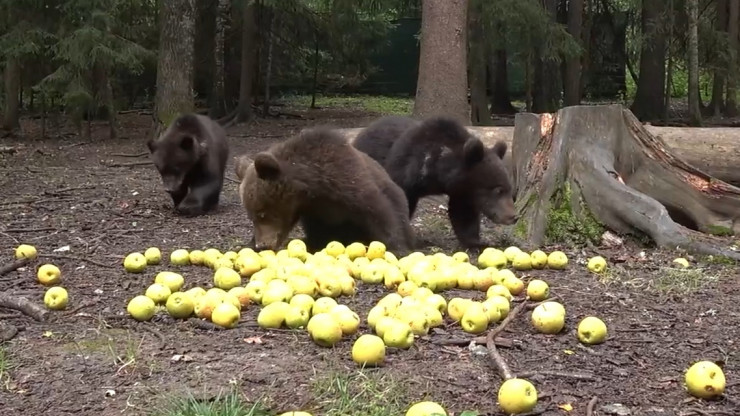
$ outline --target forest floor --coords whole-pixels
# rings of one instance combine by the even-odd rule
[[[260,330],[255,322],[259,307],[246,307],[237,329],[213,332],[160,316],[149,322],[136,322],[125,314],[128,300],[144,291],[159,270],[182,271],[188,288],[197,285],[211,288],[212,270],[202,267],[177,268],[168,264],[169,253],[176,248],[235,250],[248,244],[252,231],[237,194],[237,183],[226,181],[218,211],[200,218],[176,217],[152,165],[125,165],[144,161],[151,116],[132,112],[119,116],[119,139],[107,141],[104,123],[94,123],[91,142],[81,141],[68,126],[51,129],[59,138],[39,140],[37,121],[24,120],[25,139],[2,139],[0,147],[14,147],[14,152],[0,153],[0,265],[12,262],[13,250],[21,242],[35,245],[41,255],[53,255],[0,278],[0,291],[42,302],[44,290],[35,280],[36,266],[49,261],[59,266],[71,301],[66,311],[52,313],[43,324],[10,309],[0,309],[0,319],[22,329],[14,339],[0,346],[0,411],[1,415],[142,415],[158,413],[174,398],[189,394],[206,401],[235,388],[244,401],[259,401],[273,413],[301,408],[318,415],[403,414],[410,403],[427,398],[443,403],[452,416],[471,409],[482,415],[503,415],[496,405],[500,376],[488,358],[472,353],[467,346],[443,346],[434,342],[448,338],[471,338],[451,321],[418,340],[410,350],[390,350],[383,368],[360,371],[351,359],[352,335],[331,349],[316,346],[304,331]],[[524,311],[501,336],[514,340],[514,347],[498,349],[515,374],[525,374],[537,387],[540,398],[537,415],[586,415],[588,402],[597,397],[593,415],[740,415],[740,284],[738,268],[713,258],[690,258],[693,267],[683,272],[670,267],[674,254],[628,243],[618,249],[539,247],[547,252],[562,248],[571,260],[566,271],[538,270],[521,274],[524,280],[543,277],[567,309],[566,328],[557,336],[536,333]],[[305,127],[323,122],[342,127],[363,127],[378,115],[350,107],[318,110],[289,109],[294,116],[264,119],[228,129],[232,155],[257,152]],[[441,250],[449,254],[459,250],[442,206],[430,199],[423,201],[413,225],[424,244],[423,251]],[[683,372],[696,360],[712,360],[723,364],[728,385],[723,399],[708,401],[692,399],[683,388]],[[587,315],[600,316],[609,326],[609,339],[602,345],[582,347],[574,334],[578,322]],[[124,273],[122,257],[150,246],[162,248],[164,261],[139,275]],[[360,333],[368,333],[366,313],[385,291],[359,283],[357,296],[339,298],[363,317]],[[484,236],[501,248],[511,244],[509,229],[484,222]],[[598,252],[607,258],[610,272],[600,277],[587,271],[584,261]],[[482,292],[452,291],[443,295],[482,298]],[[226,176],[235,178],[231,159]]]

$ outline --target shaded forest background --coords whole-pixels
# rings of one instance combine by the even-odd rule
[[[115,136],[115,113],[130,110],[152,110],[156,120],[166,125],[176,112],[196,109],[218,119],[243,121],[269,115],[270,103],[282,95],[373,94],[413,96],[417,88],[422,3],[415,0],[0,0],[0,60],[3,72],[0,101],[3,110],[2,129],[13,132],[24,115],[45,120],[51,114],[67,115],[85,136],[84,120],[110,120],[111,136]],[[550,112],[565,106],[597,101],[623,102],[643,121],[666,122],[673,116],[671,101],[689,96],[688,110],[678,116],[697,126],[705,118],[737,117],[738,2],[725,0],[471,0],[467,5],[467,69],[471,124],[491,124],[491,115],[521,111]]]

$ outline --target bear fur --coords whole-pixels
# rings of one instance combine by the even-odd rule
[[[207,116],[192,113],[180,116],[157,138],[150,139],[147,143],[151,158],[160,175],[166,192],[171,196],[176,212],[186,216],[202,215],[216,208],[219,202],[229,150],[225,132],[221,125]]]
[[[404,193],[391,179],[381,165],[365,154],[357,150],[339,133],[327,127],[317,127],[301,131],[298,135],[255,155],[253,160],[244,155],[236,161],[236,173],[240,181],[239,194],[250,219],[254,225],[254,245],[257,250],[269,249],[276,250],[282,246],[291,230],[300,221],[305,234],[305,242],[309,250],[318,251],[334,240],[347,244],[357,241],[367,244],[374,240],[383,242],[389,250],[400,255],[413,249],[414,239],[408,215],[408,206]]]
[[[391,178],[403,189],[408,201],[409,217],[413,216],[419,199],[428,195],[448,195],[448,216],[457,239],[464,248],[483,248],[489,244],[480,240],[480,226],[481,214],[500,224],[513,224],[517,219],[510,176],[503,161],[507,151],[506,142],[498,142],[488,148],[477,138],[470,134],[464,126],[451,118],[437,117],[421,120],[399,116],[387,116],[376,120],[359,133],[352,145],[382,163]]]

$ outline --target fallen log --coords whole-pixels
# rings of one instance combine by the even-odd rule
[[[38,321],[44,321],[49,311],[43,307],[36,304],[21,296],[13,296],[7,293],[0,293],[0,307],[17,310]]]
[[[736,186],[740,186],[740,133],[740,129],[723,127],[713,128],[668,127],[645,125],[645,129],[652,134],[660,137],[677,156],[711,176]],[[511,148],[515,127],[501,126],[474,126],[467,129],[489,145],[497,141],[505,141]],[[348,140],[353,140],[362,128],[347,128],[341,130]]]
[[[662,139],[650,133],[629,110],[619,105],[566,107],[554,114],[518,114],[515,119],[515,130],[512,148],[513,178],[517,192],[516,202],[520,218],[514,229],[519,236],[535,246],[544,244],[561,230],[560,220],[585,232],[606,228],[622,234],[636,234],[649,237],[660,247],[721,256],[740,260],[740,253],[725,247],[726,243],[714,235],[726,235],[740,232],[740,189],[715,178],[678,158]]]

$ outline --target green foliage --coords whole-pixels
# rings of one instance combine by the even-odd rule
[[[587,242],[594,243],[598,242],[605,229],[593,216],[581,198],[574,196],[569,183],[565,182],[554,194],[551,199],[551,207],[547,217],[546,238],[552,243],[568,243],[581,245]]]
[[[330,416],[375,416],[398,415],[403,414],[408,406],[405,396],[407,392],[404,384],[392,379],[389,374],[366,371],[359,371],[352,374],[333,372],[314,381],[312,386],[315,393],[316,401],[322,410],[319,414]]]
[[[150,413],[153,416],[268,416],[270,415],[261,403],[249,404],[245,403],[234,389],[232,389],[225,395],[220,394],[215,398],[211,400],[197,400],[191,393],[183,397],[172,397],[166,400],[166,405],[162,408]]]

